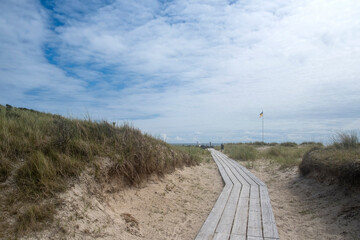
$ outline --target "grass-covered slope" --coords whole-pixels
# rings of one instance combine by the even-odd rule
[[[109,177],[116,177],[124,184],[137,185],[153,174],[161,175],[174,171],[176,167],[188,166],[196,164],[197,160],[184,152],[169,145],[162,141],[143,134],[138,130],[127,125],[116,127],[104,121],[98,122],[87,120],[70,119],[57,115],[43,113],[27,109],[0,105],[0,201],[1,205],[0,214],[0,238],[12,233],[21,233],[28,230],[36,230],[39,222],[51,220],[56,202],[51,200],[56,198],[57,193],[66,190],[70,179],[76,179],[86,167],[97,167],[97,161],[105,158],[110,160],[111,166],[107,173]]]
[[[339,133],[337,137],[334,139],[334,143],[330,146],[323,148],[316,148],[312,149],[305,154],[299,167],[300,171],[303,175],[310,175],[322,181],[335,182],[352,186],[360,186],[360,147],[357,134],[353,133],[348,134],[344,133]]]
[[[253,161],[257,159],[268,159],[277,164],[282,168],[285,168],[295,166],[300,163],[303,156],[307,151],[316,146],[321,147],[322,145],[321,143],[305,142],[299,145],[295,143],[291,142],[279,143],[281,144],[273,143],[267,144],[260,142],[256,142],[254,143],[248,143],[226,144],[225,145],[224,153],[228,155],[231,158],[244,161]]]
[[[274,143],[268,144],[259,142],[249,143],[225,144],[224,153],[234,159],[245,161],[249,161],[247,166],[252,167],[257,159],[267,159],[278,165],[280,169],[291,167],[298,166],[302,175],[313,177],[321,181],[326,181],[330,183],[335,183],[346,184],[349,186],[360,186],[360,145],[357,133],[339,133],[333,140],[333,144],[329,146],[325,147],[321,143],[309,142],[305,142],[298,144],[291,142],[287,142],[279,144]]]

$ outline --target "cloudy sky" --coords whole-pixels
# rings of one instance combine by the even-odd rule
[[[0,105],[9,104],[83,119],[88,114],[95,120],[105,120],[121,124],[125,121],[147,133],[172,143],[181,142],[229,142],[261,140],[261,121],[259,114],[263,109],[265,124],[265,141],[328,141],[329,137],[338,131],[358,130],[360,125],[360,0],[194,0],[143,0],[139,1],[119,0],[70,0],[46,1],[0,0]]]

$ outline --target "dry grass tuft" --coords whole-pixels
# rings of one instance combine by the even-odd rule
[[[54,205],[50,204],[44,205],[45,204],[41,205],[30,203],[32,204],[27,204],[22,207],[22,213],[20,213],[17,219],[15,230],[17,234],[17,235],[26,233],[32,231],[37,230],[41,230],[48,223],[52,221],[55,210]]]
[[[356,132],[346,133],[339,132],[336,136],[333,137],[333,146],[339,149],[346,149],[357,148],[359,145],[359,138],[357,133]]]

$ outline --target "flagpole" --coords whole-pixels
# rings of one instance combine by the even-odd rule
[[[262,141],[264,145],[264,114],[262,117]]]

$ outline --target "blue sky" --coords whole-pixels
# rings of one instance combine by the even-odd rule
[[[163,1],[147,0],[143,1],[91,0],[31,1],[1,0],[0,7],[0,104],[8,104],[80,118],[84,118],[88,113],[94,120],[106,120],[120,124],[126,121],[145,132],[172,143],[189,142],[229,142],[261,140],[261,120],[258,114],[264,109],[265,125],[265,141],[327,141],[337,131],[359,131],[360,121],[360,0],[295,0],[209,1],[183,0]]]

